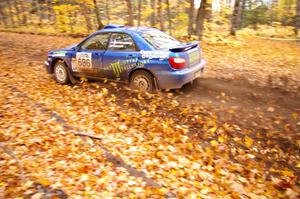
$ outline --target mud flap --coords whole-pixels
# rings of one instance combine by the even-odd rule
[[[72,84],[76,84],[78,81],[72,74],[69,67],[67,67],[68,75],[70,80]]]
[[[154,80],[154,84],[156,92],[157,91],[159,91],[159,89],[157,81],[155,77],[153,78]]]

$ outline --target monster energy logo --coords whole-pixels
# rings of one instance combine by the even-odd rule
[[[128,60],[122,61],[119,60],[119,61],[112,63],[108,66],[103,68],[103,70],[107,71],[108,70],[113,70],[114,74],[116,77],[120,77],[121,73],[124,71],[129,70],[136,67],[136,68],[140,68],[144,66],[144,64],[151,62],[148,60],[150,59],[144,60],[138,60],[138,58],[133,58]]]
[[[113,63],[110,65],[113,70],[115,75],[117,76],[115,77],[120,77],[120,75],[123,70],[121,67],[120,62],[121,61],[116,61],[118,62]]]

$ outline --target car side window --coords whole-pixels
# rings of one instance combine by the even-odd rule
[[[122,33],[113,33],[111,36],[108,48],[108,50],[115,51],[137,51],[136,46],[134,42],[130,36],[126,34]]]
[[[90,38],[81,45],[81,49],[86,50],[106,50],[107,45],[109,37],[109,34],[107,33],[103,34],[98,34]]]

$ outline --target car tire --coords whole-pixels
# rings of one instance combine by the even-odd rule
[[[137,70],[139,71],[135,71],[131,76],[130,81],[130,85],[132,88],[141,90],[151,92],[155,90],[155,85],[153,76],[148,72],[143,70]]]
[[[68,70],[66,65],[63,61],[60,61],[56,62],[56,63],[54,67],[54,76],[56,81],[60,84],[65,84],[69,83],[70,79],[68,74]]]

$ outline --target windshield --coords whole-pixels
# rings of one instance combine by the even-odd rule
[[[161,31],[157,30],[153,30],[149,31],[146,31],[141,34],[144,39],[149,43],[156,49],[169,49],[177,46],[181,44],[181,43],[172,37],[165,33]]]

